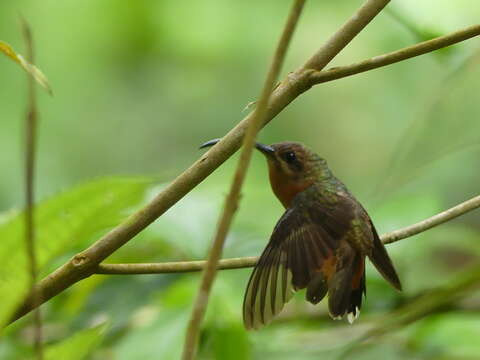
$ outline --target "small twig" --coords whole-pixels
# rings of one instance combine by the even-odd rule
[[[206,264],[206,260],[201,260],[197,261],[183,261],[171,262],[149,263],[108,264],[99,264],[95,272],[97,274],[123,275],[148,274],[176,273],[193,272],[204,270]],[[235,269],[248,268],[254,266],[258,260],[257,255],[252,257],[231,258],[219,260],[217,268],[219,270]]]
[[[206,263],[198,292],[193,307],[191,316],[188,324],[182,358],[184,360],[191,360],[195,356],[200,328],[207,306],[210,292],[217,272],[217,267],[222,251],[225,240],[235,213],[238,207],[241,189],[247,172],[254,146],[256,137],[266,116],[269,99],[285,58],[287,49],[306,0],[296,0],[293,5],[276,50],[265,81],[258,103],[246,132],[243,143],[243,147],[230,191],[225,201],[224,209],[220,218],[213,244]]]
[[[35,234],[34,190],[35,170],[37,122],[38,118],[36,101],[35,82],[34,78],[29,74],[27,74],[28,88],[28,96],[27,113],[25,119],[25,243],[29,269],[31,288],[35,286],[37,279],[37,259],[35,249]],[[37,295],[32,298],[36,308],[33,315],[34,323],[34,346],[37,359],[43,360],[42,332],[42,322],[40,310],[38,306],[41,302]],[[26,51],[27,60],[30,64],[34,64],[34,58],[33,39],[31,30],[25,19],[21,18],[21,22],[24,39],[27,48]]]
[[[442,224],[473,210],[480,207],[480,195],[417,223],[382,235],[381,239],[384,244],[389,244],[415,235]],[[147,263],[125,264],[100,264],[95,272],[98,274],[112,274],[123,275],[146,274],[174,273],[200,271],[205,267],[205,261],[186,261],[184,262]],[[253,267],[256,263],[259,257],[244,257],[242,258],[233,258],[220,260],[217,269],[233,269]]]
[[[445,36],[439,37],[426,41],[389,53],[371,58],[355,64],[333,68],[329,70],[312,72],[310,76],[311,85],[318,84],[338,79],[367,71],[388,65],[421,55],[455,44],[480,35],[480,25],[474,25]]]
[[[446,222],[475,209],[480,207],[480,196],[477,196],[440,213],[408,227],[385,234],[382,238],[383,243],[386,244],[392,243],[397,241],[414,235],[422,232]]]

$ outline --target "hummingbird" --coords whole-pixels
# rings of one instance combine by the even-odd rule
[[[401,291],[401,283],[394,267],[368,213],[340,180],[335,177],[324,159],[300,143],[292,142],[283,142],[270,145],[256,143],[255,147],[267,158],[271,188],[286,210],[277,223],[267,245],[256,264],[248,282],[243,303],[243,316],[244,324],[247,329],[257,329],[269,323],[282,309],[297,290],[306,289],[306,301],[317,305],[328,293],[328,308],[331,317],[336,320],[345,317],[351,324],[358,317],[362,304],[362,298],[366,295],[365,272],[365,260],[367,256],[379,272],[395,289]],[[217,144],[218,138],[202,144],[201,148]]]

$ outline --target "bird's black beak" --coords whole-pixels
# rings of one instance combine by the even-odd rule
[[[255,143],[255,147],[266,156],[271,156],[274,154],[275,150],[270,146],[259,143]],[[221,139],[217,138],[219,139],[214,139],[206,142],[201,145],[200,149],[212,146],[218,143]]]
[[[262,144],[257,142],[255,145],[256,148],[266,156],[268,157],[272,157],[274,155],[275,151],[271,146]]]

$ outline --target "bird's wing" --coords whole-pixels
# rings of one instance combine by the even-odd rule
[[[315,303],[321,300],[327,291],[327,280],[335,272],[336,264],[336,250],[340,241],[348,231],[352,215],[351,208],[340,205],[326,209],[311,201],[307,201],[301,196],[309,196],[303,193],[298,195],[293,204],[283,215],[276,225],[269,242],[254,269],[248,283],[245,295],[243,309],[244,324],[247,329],[257,328],[268,323],[274,316],[280,312],[284,305],[292,296],[294,291],[304,288],[312,281],[311,285],[307,291],[307,300]],[[309,294],[311,286],[313,291]]]
[[[352,196],[350,197],[353,211],[353,217],[351,223],[351,229],[345,238],[350,244],[354,248],[362,253],[367,255],[381,275],[395,288],[400,291],[402,287],[398,276],[390,258],[379,236],[371,219],[365,209]]]
[[[396,289],[400,291],[402,290],[401,282],[398,276],[391,260],[373,224],[370,219],[370,224],[373,234],[373,247],[371,253],[369,254],[369,258],[376,268],[385,279]]]

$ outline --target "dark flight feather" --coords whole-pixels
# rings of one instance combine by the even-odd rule
[[[350,304],[347,310],[347,313],[352,314],[354,318],[358,317],[361,308],[363,295],[366,295],[365,274],[365,259],[361,256],[357,256],[355,260],[353,280],[352,283],[352,290],[350,296]],[[348,319],[352,322],[353,320]]]
[[[326,281],[332,274],[334,267],[324,267],[330,258],[330,263],[335,264],[335,253],[338,240],[331,237],[346,233],[347,229],[337,229],[339,222],[330,220],[336,214],[322,216],[315,213],[319,211],[314,207],[307,206],[299,200],[296,205],[287,210],[276,225],[269,242],[253,271],[248,284],[245,296],[243,310],[244,322],[247,329],[259,327],[266,324],[281,311],[285,303],[289,301],[294,291],[305,288],[311,283],[314,278],[319,280],[307,290],[307,300],[315,303],[321,300],[327,292]],[[322,223],[318,219],[323,219]],[[324,229],[323,224],[327,224]]]
[[[395,269],[389,256],[373,224],[370,219],[370,225],[372,230],[373,236],[373,248],[369,258],[380,273],[393,287],[400,291],[402,289],[400,281]]]

